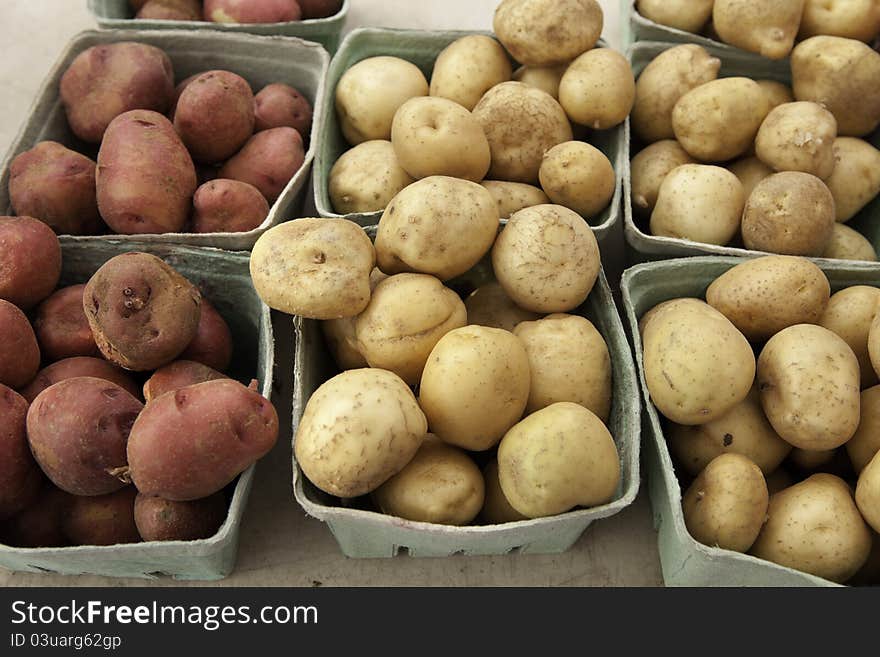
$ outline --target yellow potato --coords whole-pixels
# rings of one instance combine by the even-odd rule
[[[629,63],[623,55],[609,48],[595,48],[584,53],[571,62],[561,80],[559,87],[559,101],[568,116],[573,122],[599,130],[607,129],[624,122],[632,109],[635,97],[635,80]]]
[[[765,79],[761,80],[755,80],[764,92],[771,110],[776,107],[783,104],[794,102],[795,100],[792,89],[786,84],[774,80]]]
[[[720,59],[713,57],[701,46],[694,44],[686,44],[672,47],[656,56],[642,71],[636,83],[635,99],[630,124],[641,139],[650,143],[663,139],[672,139],[675,135],[672,122],[673,107],[683,95],[695,88],[717,78],[721,63]]]
[[[649,227],[651,234],[659,236],[687,239],[698,242],[721,245],[729,243],[738,233],[745,200],[742,185],[734,174],[721,167],[702,164],[685,164],[670,171],[662,182],[654,209],[651,215]]]
[[[712,17],[714,28],[722,40],[727,43],[772,59],[783,59],[791,52],[798,31],[805,0],[761,0],[757,2],[742,2],[742,0],[715,0]]]
[[[343,135],[350,144],[354,145],[370,140],[390,140],[393,117],[399,107],[410,98],[429,95],[428,83],[421,71],[413,64],[397,57],[380,56],[365,59],[355,64],[342,75],[335,90],[335,106]]]
[[[644,17],[656,23],[695,34],[700,33],[711,17],[714,0],[638,0],[636,7],[639,13]]]
[[[382,140],[370,140],[362,143],[347,151],[334,163],[329,175],[329,192],[334,211],[341,214],[374,212],[383,210],[395,195],[415,180],[401,167],[391,142]]]
[[[483,179],[490,166],[489,145],[482,128],[469,111],[456,102],[438,97],[419,97],[408,100],[397,110],[392,123],[391,139],[398,162],[415,180],[433,176],[448,176],[478,182]]]
[[[821,257],[848,260],[877,261],[878,257],[873,245],[859,232],[841,223],[836,223],[833,228],[831,237]]]
[[[757,184],[774,173],[774,170],[765,164],[755,156],[745,157],[728,164],[726,168],[737,176],[743,186],[744,196],[747,200]]]
[[[511,79],[512,67],[507,54],[502,46],[493,38],[483,35],[469,35],[457,39],[445,48],[436,58],[430,83],[430,95],[448,99],[459,104],[468,110],[472,110],[484,93],[494,86]]]
[[[430,354],[422,376],[419,401],[432,431],[444,442],[473,451],[484,451],[496,445],[508,430],[521,418],[528,400],[530,380],[528,356],[520,340],[508,331],[479,326],[467,326],[449,332],[441,338]]]
[[[860,515],[847,484],[836,476],[825,474],[816,474],[803,481],[775,494],[770,498],[767,521],[751,550],[754,556],[840,583],[846,582],[859,570],[868,558],[871,548],[871,534]]]
[[[880,385],[876,385],[861,392],[860,403],[860,422],[858,428],[853,436],[846,444],[846,448],[855,472],[860,473],[880,450]]]
[[[833,147],[835,163],[832,173],[825,181],[834,198],[836,211],[837,222],[846,222],[856,215],[867,204],[880,193],[880,151],[864,140],[850,137],[837,137]]]
[[[609,351],[602,335],[588,319],[579,316],[562,314],[552,314],[540,320],[521,322],[513,332],[523,343],[529,358],[531,380],[529,396],[526,412],[530,413],[562,401],[577,403],[592,411],[603,421],[607,423],[611,407],[612,387],[612,371]]]
[[[665,139],[651,144],[634,156],[630,164],[631,172],[631,188],[633,209],[640,213],[650,213],[655,206],[661,184],[670,171],[681,165],[696,163],[674,139]]]
[[[858,361],[853,352],[843,339],[823,327],[805,324],[799,324],[780,331],[767,342],[757,361],[757,370],[762,406],[770,422],[781,437],[796,447],[809,450],[826,450],[835,448],[847,442],[855,432],[860,419],[859,376]]]
[[[674,298],[660,303],[654,306],[643,314],[638,323],[639,332],[640,336],[643,336],[648,323],[663,310],[674,305],[685,304],[683,305],[694,304],[701,308],[707,306],[706,302],[701,299],[693,298]]]
[[[706,545],[745,553],[756,540],[766,518],[769,495],[764,477],[760,469],[744,455],[727,453],[719,456],[712,460],[693,482],[682,498],[683,514],[687,529],[694,539]]]
[[[756,341],[766,340],[786,327],[798,324],[818,324],[830,299],[830,284],[824,272],[809,260],[799,257],[774,255],[748,260],[731,268],[712,282],[706,292],[706,299],[709,304],[728,318],[749,340]]]
[[[593,218],[609,205],[616,187],[616,175],[611,163],[603,152],[589,144],[577,141],[571,141],[555,146],[545,153],[539,172],[541,186],[553,203],[567,207],[573,210],[585,218]]]
[[[356,330],[357,316],[322,321],[321,326],[326,344],[338,367],[342,370],[368,367],[368,363],[361,353],[357,343]],[[375,267],[370,275],[370,285],[371,295],[380,281],[388,277]]]
[[[294,445],[296,460],[306,476],[315,486],[332,495],[345,498],[358,497],[374,490],[409,463],[421,445],[427,432],[427,422],[411,390],[400,378],[388,371],[377,369],[359,369],[343,372],[321,385],[309,399],[297,428]]]
[[[485,483],[485,497],[483,507],[480,514],[482,521],[486,524],[499,524],[526,520],[527,517],[515,510],[505,496],[500,484],[497,459],[492,459],[483,470],[483,475]]]
[[[513,332],[516,326],[521,322],[538,320],[541,316],[539,314],[519,308],[507,295],[497,281],[492,281],[481,286],[469,295],[465,301],[467,313],[468,324],[502,329]]]
[[[498,449],[499,480],[505,496],[515,510],[531,518],[549,516],[565,512],[577,506],[592,507],[611,502],[620,483],[620,465],[618,451],[611,435],[603,423],[592,412],[577,404],[560,402],[532,414],[511,428],[505,435]]]
[[[874,315],[868,334],[868,346],[869,356],[874,370],[880,377],[880,311]]]
[[[755,147],[758,158],[776,171],[799,171],[812,174],[823,180],[830,176],[835,167],[834,142],[837,135],[837,124],[833,114],[816,103],[800,101],[781,105],[770,111],[757,133]]]
[[[803,471],[814,471],[821,467],[830,463],[834,458],[837,453],[837,449],[823,450],[806,450],[799,448],[794,448],[789,456],[789,461]]]
[[[558,100],[560,81],[568,66],[568,62],[563,64],[547,66],[522,66],[514,72],[512,78],[513,80],[541,90]]]
[[[806,0],[798,36],[802,39],[820,35],[838,36],[868,42],[872,41],[880,32],[880,4],[875,0]]]
[[[880,458],[876,454],[869,463],[864,467],[859,476],[855,494],[855,498],[858,508],[865,520],[875,531],[880,532]]]
[[[865,388],[876,384],[878,380],[871,363],[868,347],[870,330],[880,302],[880,290],[874,287],[862,285],[858,285],[845,288],[831,296],[827,306],[818,321],[820,325],[841,337],[850,347],[857,358],[859,363],[861,387]]]
[[[524,208],[550,203],[549,199],[543,190],[535,186],[522,183],[500,181],[485,180],[480,183],[489,191],[498,204],[500,218],[507,218],[516,212]]]

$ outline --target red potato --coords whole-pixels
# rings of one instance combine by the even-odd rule
[[[205,498],[189,501],[173,501],[153,496],[138,495],[135,500],[134,511],[135,522],[142,539],[146,541],[165,541],[174,540],[189,541],[207,538],[215,534],[227,517],[227,503],[222,491]]]
[[[31,217],[16,217],[0,216],[0,299],[6,300],[26,311],[48,297],[57,286],[60,276],[62,260],[60,244],[54,232],[43,222]]]
[[[246,232],[257,228],[266,218],[269,212],[269,205],[262,193],[255,186],[237,180],[223,179],[216,179],[205,183],[196,190],[193,200],[192,230],[196,233],[231,232]]]
[[[84,283],[58,289],[38,306],[33,325],[43,359],[47,361],[56,361],[71,357],[82,356],[100,356],[100,352],[94,339],[83,309],[83,299]]]
[[[178,102],[181,95],[188,85],[201,74],[195,74],[185,78],[176,85],[173,93],[172,100],[167,116],[173,122]]]
[[[278,415],[273,405],[256,391],[230,379],[222,379],[193,385],[159,397],[148,403],[132,428],[128,444],[129,475],[140,493],[177,501],[201,499],[219,491],[270,450],[276,442],[278,433]]]
[[[133,486],[127,486],[121,490],[105,495],[86,497],[74,497],[69,504],[68,511],[63,520],[62,529],[65,536],[73,545],[109,545],[140,542],[140,537],[134,519],[134,504],[137,491]]]
[[[233,349],[233,338],[228,325],[212,304],[203,297],[202,301],[200,318],[195,337],[180,355],[180,359],[184,359],[198,362],[221,372],[227,370],[231,362]]]
[[[109,124],[119,115],[134,109],[151,110],[164,114],[169,108],[174,90],[174,75],[171,60],[161,49],[146,44],[131,42],[119,42],[94,46],[79,54],[64,73],[60,83],[60,96],[71,128],[75,135],[86,142],[100,143]]]
[[[190,21],[202,21],[202,15],[200,0],[148,0],[138,11],[135,18],[140,19]]]
[[[297,0],[205,0],[203,8],[203,16],[206,21],[222,23],[273,23],[297,21],[301,19],[302,13]]]
[[[44,481],[41,471],[31,453],[28,443],[26,431],[26,418],[29,404],[23,397],[4,385],[0,385],[0,519],[8,518],[22,511],[34,501],[39,493]]]
[[[259,132],[249,139],[242,149],[221,168],[219,177],[237,180],[248,183],[259,189],[270,203],[274,203],[290,180],[303,164],[305,155],[302,137],[298,131],[292,128],[280,127]]]
[[[237,152],[254,133],[254,97],[249,84],[245,79],[229,71],[213,70],[201,74],[187,84],[179,96],[174,113],[174,127],[194,159],[200,162],[212,164],[226,160]]]
[[[168,119],[159,113],[142,110],[135,110],[116,117],[108,127],[99,152],[96,184],[98,205],[102,218],[117,233],[128,234],[179,232],[183,229],[189,217],[192,196],[198,186],[195,167],[189,153]]]
[[[329,17],[338,13],[342,6],[344,0],[298,0],[302,13],[303,19],[313,19]]]
[[[147,381],[143,387],[143,395],[146,401],[149,402],[164,394],[178,390],[189,386],[208,381],[229,378],[220,372],[204,364],[188,360],[177,360],[158,369]]]
[[[0,540],[9,546],[30,548],[37,547],[63,547],[70,543],[64,535],[63,523],[74,496],[72,496],[46,482],[33,502],[25,509],[0,526]]]
[[[98,210],[96,195],[96,164],[93,160],[54,141],[44,141],[15,157],[10,166],[9,193],[11,205],[16,215],[35,217],[49,225],[56,233],[78,235],[100,233],[103,226]]]
[[[313,109],[308,100],[296,89],[288,85],[280,83],[268,85],[255,95],[254,101],[255,115],[255,131],[261,131],[278,127],[290,127],[295,129],[307,139],[310,133],[313,116]]]
[[[36,337],[30,323],[24,314],[18,307],[7,301],[0,299],[0,347],[0,384],[16,389],[28,384],[35,376],[39,368],[40,358],[40,352]]]
[[[140,388],[130,376],[121,368],[101,358],[87,357],[72,357],[55,362],[40,370],[31,382],[25,387],[21,389],[20,393],[28,402],[32,402],[45,389],[55,384],[68,379],[78,377],[94,377],[116,384],[135,397],[140,397]]]
[[[132,11],[136,12],[140,10],[149,0],[128,0],[130,6]]]

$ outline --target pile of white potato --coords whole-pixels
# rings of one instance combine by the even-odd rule
[[[637,0],[636,9],[642,16],[659,24],[708,37],[772,59],[782,59],[789,55],[797,39],[806,39],[819,35],[838,36],[870,43],[880,34],[880,4],[875,0]]]
[[[684,520],[692,536],[704,544],[742,552],[838,582],[880,583],[880,342],[880,288],[864,285],[847,286],[833,294],[825,273],[805,257],[771,255],[742,262],[711,282],[703,299],[684,298],[665,301],[644,314],[640,321],[645,379],[652,402],[667,421],[665,434],[683,484],[695,477],[683,497]]]
[[[791,88],[777,81],[737,77],[717,78],[722,62],[696,43],[671,47],[653,59],[638,77],[631,121],[634,133],[646,146],[632,158],[632,204],[636,217],[647,223],[650,234],[716,245],[731,245],[771,253],[858,260],[878,260],[874,247],[863,235],[845,224],[880,193],[880,151],[863,138],[874,132],[880,122],[880,55],[861,41],[837,36],[815,36],[798,43],[791,54]]]
[[[342,75],[335,90],[335,108],[343,136],[353,147],[341,155],[329,173],[329,194],[335,212],[342,214],[377,212],[385,209],[396,194],[416,181],[433,175],[448,176],[483,184],[497,200],[503,218],[522,208],[551,202],[571,209],[588,219],[596,217],[609,205],[616,187],[615,171],[607,156],[593,145],[576,139],[572,124],[602,131],[621,124],[631,112],[636,87],[629,63],[620,53],[608,48],[595,48],[603,27],[603,11],[595,0],[503,0],[495,11],[494,26],[498,40],[484,35],[468,35],[453,42],[438,55],[429,81],[416,65],[399,57],[377,56],[359,61]],[[514,71],[512,59],[523,65]]]

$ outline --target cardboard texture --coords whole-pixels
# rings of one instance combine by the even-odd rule
[[[709,254],[736,256],[753,256],[761,253],[741,246],[720,246],[700,243],[684,239],[654,236],[649,233],[648,225],[649,217],[637,215],[633,209],[630,159],[645,146],[632,133],[629,117],[625,127],[626,151],[630,154],[623,163],[624,187],[623,199],[624,221],[624,232],[627,244],[631,251],[631,261],[638,262],[683,256]],[[791,85],[791,74],[788,60],[774,61],[737,49],[723,48],[716,45],[706,45],[706,51],[723,61],[718,77],[744,76],[754,79],[771,79]],[[880,195],[845,224],[859,231],[872,243],[876,251],[880,252]],[[641,41],[632,45],[628,51],[628,57],[636,77],[661,52],[680,44]],[[880,129],[864,139],[880,149]],[[822,265],[841,264],[848,261],[823,258],[811,258]]]
[[[253,378],[258,379],[261,395],[271,398],[274,360],[274,342],[269,310],[256,294],[249,275],[249,256],[245,253],[230,253],[212,249],[146,243],[106,241],[98,244],[68,243],[63,245],[63,267],[60,285],[85,283],[104,262],[117,255],[131,251],[145,251],[160,257],[198,286],[227,322],[233,335],[234,351],[229,375],[246,384]],[[253,481],[255,465],[239,476],[231,496],[227,519],[215,535],[207,539],[191,541],[148,542],[108,546],[83,546],[59,548],[16,548],[0,545],[0,566],[15,571],[56,573],[65,575],[92,574],[116,577],[154,578],[161,575],[188,580],[214,580],[223,578],[234,569],[241,523]]]
[[[203,21],[179,21],[135,19],[128,0],[88,0],[88,7],[101,29],[130,30],[182,29],[187,30],[214,30],[226,33],[248,33],[262,35],[292,36],[320,43],[330,52],[335,52],[348,14],[350,0],[345,0],[339,12],[327,18],[289,22],[262,24],[228,24]]]
[[[272,206],[266,219],[257,229],[239,233],[175,233],[144,235],[60,236],[62,243],[101,243],[108,240],[210,246],[232,250],[249,250],[263,232],[274,225],[299,216],[308,188],[307,184],[316,147],[322,113],[323,85],[330,57],[320,45],[292,38],[203,31],[196,32],[175,30],[157,31],[84,31],[72,39],[46,78],[31,108],[28,119],[13,142],[0,169],[0,212],[12,214],[8,191],[10,165],[13,158],[44,140],[58,141],[95,159],[99,146],[81,143],[71,132],[59,96],[59,81],[68,66],[79,53],[95,45],[127,41],[137,41],[161,48],[171,58],[177,82],[195,73],[215,69],[231,70],[245,78],[256,92],[264,86],[274,82],[288,83],[305,95],[313,105],[315,118],[307,143],[304,163]]]
[[[352,66],[363,59],[381,55],[396,56],[411,62],[419,67],[429,81],[435,59],[444,48],[454,41],[470,34],[494,35],[489,32],[459,31],[429,31],[362,28],[350,32],[345,38],[330,65],[324,92],[314,176],[314,192],[317,210],[322,217],[344,217],[364,226],[378,224],[382,211],[341,215],[334,211],[329,195],[329,173],[336,160],[351,147],[342,135],[335,109],[335,90],[340,78]],[[589,223],[601,244],[619,219],[621,213],[623,168],[628,161],[628,151],[624,139],[624,126],[602,131],[591,131],[585,136],[577,130],[575,138],[587,141],[603,152],[614,166],[617,180],[615,191],[609,206]],[[597,46],[605,46],[601,40]]]
[[[608,426],[618,448],[621,461],[621,482],[613,502],[595,508],[575,510],[555,516],[498,525],[480,525],[457,527],[410,521],[369,510],[340,505],[339,500],[317,489],[304,476],[294,458],[293,485],[296,499],[309,515],[327,523],[345,555],[358,558],[394,557],[401,549],[416,557],[441,557],[455,554],[484,555],[504,554],[516,550],[526,553],[554,553],[566,551],[593,521],[619,512],[635,499],[639,484],[639,421],[640,405],[631,352],[605,276],[602,272],[588,299],[575,313],[589,318],[606,340],[611,357],[613,376],[612,408]],[[306,404],[315,390],[339,371],[325,345],[319,321],[296,317],[293,322],[295,342],[293,405],[293,441]],[[492,278],[491,262],[484,260],[468,273],[445,284],[461,293],[467,293]],[[367,234],[376,235],[373,227]]]
[[[681,297],[704,297],[705,290],[713,280],[732,267],[748,259],[716,256],[668,260],[637,265],[623,272],[621,287],[627,326],[632,336],[639,378],[645,409],[643,417],[646,463],[650,499],[659,536],[658,544],[665,583],[670,586],[762,586],[839,586],[833,582],[747,555],[701,544],[692,538],[686,529],[682,509],[682,492],[664,436],[659,414],[650,399],[645,381],[638,321],[645,312],[660,302]],[[833,292],[852,285],[880,286],[880,271],[868,264],[833,264],[821,263],[821,267],[830,281]]]

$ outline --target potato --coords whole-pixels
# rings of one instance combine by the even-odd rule
[[[721,167],[702,164],[684,164],[671,170],[662,181],[650,220],[649,229],[652,235],[692,240],[698,242],[721,245],[729,243],[738,233],[745,200],[742,185],[734,174]]]
[[[150,253],[130,252],[112,258],[99,268],[86,285],[83,296],[84,309],[95,340],[105,358],[129,370],[142,371],[155,369],[175,359],[195,337],[200,319],[201,296],[197,288],[164,261]]]
[[[0,384],[0,519],[8,518],[24,510],[38,497],[44,481],[42,474],[30,451],[26,432],[27,400],[7,386]]]
[[[144,408],[132,427],[127,446],[128,474],[140,493],[177,501],[187,501],[207,497],[220,490],[272,449],[278,437],[278,415],[272,404],[255,390],[255,380],[248,389],[236,381],[224,378],[191,385],[151,400]]]
[[[700,33],[711,17],[714,0],[638,0],[636,7],[639,13],[644,17],[656,23],[695,34]]]
[[[217,532],[226,519],[227,513],[227,503],[222,491],[202,499],[189,501],[172,501],[153,496],[137,495],[134,504],[134,519],[140,537],[145,541],[190,541],[212,537]]]
[[[16,217],[0,216],[0,300],[6,300],[24,310],[29,310],[51,294],[57,286],[60,276],[62,259],[60,244],[55,234],[46,224],[32,217]]]
[[[720,417],[710,422],[694,426],[670,424],[666,434],[669,447],[677,462],[690,475],[697,476],[717,457],[723,454],[735,454],[744,456],[766,475],[775,472],[792,450],[791,445],[779,437],[764,415],[757,389],[753,387],[744,400]]]
[[[864,140],[848,137],[837,137],[833,146],[835,164],[832,173],[825,181],[834,198],[837,222],[847,222],[880,193],[880,151]]]
[[[795,100],[792,89],[785,84],[774,80],[764,79],[755,81],[763,90],[771,110],[783,104],[795,102]]]
[[[222,316],[206,298],[202,297],[199,322],[195,337],[181,353],[180,358],[199,362],[221,372],[227,370],[232,360],[233,348],[233,337],[228,325]]]
[[[174,127],[195,161],[212,164],[224,161],[238,152],[254,132],[254,96],[250,86],[244,78],[230,71],[222,70],[210,70],[199,75],[187,85],[178,98],[174,115]]]
[[[357,350],[371,366],[391,371],[411,385],[418,385],[430,353],[439,340],[451,330],[465,326],[467,322],[465,305],[454,291],[445,287],[433,276],[406,273],[392,276],[377,285],[368,306],[356,319],[355,328]]]
[[[651,399],[659,411],[670,420],[679,424],[692,425],[704,424],[722,417],[746,398],[753,383],[755,372],[755,360],[751,347],[746,339],[726,317],[707,304],[689,302],[669,304],[656,312],[643,329],[643,356],[645,380]]]
[[[708,304],[701,299],[690,297],[685,298],[675,298],[661,302],[651,308],[643,314],[638,323],[639,335],[643,338],[647,326],[654,317],[660,314],[660,312],[673,306],[682,305],[694,305],[703,310]]]
[[[797,468],[803,471],[810,472],[814,471],[832,462],[837,453],[837,449],[823,450],[806,450],[798,448],[794,448],[789,456],[789,461]]]
[[[710,81],[695,88],[682,95],[672,109],[672,124],[675,137],[689,154],[699,160],[710,162],[726,161],[744,154],[752,145],[760,127],[770,109],[765,94],[757,83],[746,77],[730,77]]]
[[[616,186],[616,175],[611,163],[604,153],[590,144],[577,141],[571,141],[555,146],[545,153],[539,172],[539,177],[542,187],[553,203],[567,207],[586,218],[593,218],[608,206],[614,194]]]
[[[126,445],[132,425],[144,406],[138,399],[118,386],[106,380],[89,377],[74,377],[55,384],[40,393],[30,406],[27,417],[28,440],[34,457],[48,478],[61,489],[74,495],[102,495],[116,491],[126,485],[120,478],[126,466]]]
[[[550,203],[549,198],[543,190],[537,187],[523,183],[485,180],[479,183],[490,192],[498,204],[499,216],[503,218],[508,218],[516,212],[527,207]]]
[[[313,19],[329,17],[338,13],[342,6],[344,0],[297,0],[301,8],[303,19]]]
[[[513,332],[522,342],[528,355],[531,380],[526,413],[531,413],[557,402],[571,402],[579,404],[592,411],[603,422],[607,423],[611,407],[612,381],[612,370],[609,352],[603,336],[588,319],[579,316],[562,314],[552,314],[540,320],[521,322]]]
[[[280,127],[264,130],[257,133],[248,140],[238,153],[228,160],[218,172],[219,178],[228,178],[248,183],[259,189],[270,204],[275,202],[282,193],[290,180],[303,165],[305,157],[302,137],[294,128]]]
[[[204,20],[220,23],[277,23],[299,21],[302,17],[302,12],[297,0],[262,0],[255,2],[248,0],[204,0],[203,9]]]
[[[876,373],[880,376],[880,313],[876,313],[872,321],[868,334],[868,346],[869,356],[873,367]]]
[[[495,276],[507,295],[522,309],[540,313],[567,312],[576,308],[584,302],[593,288],[601,267],[598,244],[590,228],[582,218],[572,211],[558,205],[539,205],[519,211],[510,217],[508,224],[498,237],[492,249],[492,262]]]
[[[313,117],[313,109],[308,99],[294,87],[281,83],[273,83],[262,88],[254,97],[254,115],[255,119],[254,128],[256,132],[279,127],[290,127],[296,129],[306,142],[311,132]]]
[[[189,217],[192,197],[197,187],[197,179],[192,159],[170,122],[161,114],[143,110],[134,110],[117,116],[108,126],[98,154],[96,184],[98,206],[103,220],[117,233],[128,234],[179,232],[183,229]]]
[[[176,360],[159,368],[153,373],[143,386],[143,396],[147,403],[164,394],[175,391],[188,386],[209,381],[228,378],[226,375],[204,364],[189,360]]]
[[[330,198],[334,211],[341,214],[374,212],[383,210],[396,195],[416,180],[401,166],[391,141],[371,140],[359,144],[341,155],[330,170],[328,188]]]
[[[487,189],[475,183],[445,176],[432,176],[418,181],[404,189],[391,201],[381,217],[375,239],[375,249],[379,268],[385,273],[417,272],[435,275],[442,280],[447,280],[464,273],[473,267],[491,248],[499,228],[498,206]]]
[[[858,359],[861,376],[861,389],[877,384],[878,378],[872,366],[868,348],[868,343],[871,326],[880,304],[880,290],[874,287],[863,285],[855,285],[843,289],[831,296],[826,308],[817,323],[841,337],[850,347]]]
[[[62,532],[73,545],[110,545],[141,542],[134,520],[134,502],[137,492],[132,485],[118,491],[105,495],[86,497],[75,497],[70,501],[67,512],[62,521]]]
[[[748,199],[757,184],[774,173],[774,170],[765,164],[756,155],[739,159],[727,165],[726,168],[737,176],[743,186],[744,198]]]
[[[761,0],[745,3],[738,0],[715,0],[712,15],[713,27],[724,42],[772,59],[783,59],[791,52],[798,30],[804,6],[804,0]]]
[[[148,0],[136,14],[135,19],[156,20],[197,21],[202,20],[202,8],[199,0]]]
[[[355,64],[341,76],[335,90],[335,105],[341,131],[348,142],[353,145],[372,140],[391,140],[392,120],[398,108],[411,98],[429,95],[429,85],[422,72],[413,64],[398,57],[381,56],[366,58]]]
[[[509,298],[497,281],[492,281],[484,284],[472,292],[465,300],[468,324],[484,326],[501,329],[513,332],[516,326],[521,322],[538,320],[541,316],[537,313],[521,309]]]
[[[470,457],[460,449],[445,444],[429,433],[411,461],[398,473],[394,475],[372,493],[372,497],[383,513],[414,521],[450,525],[467,525],[476,517],[483,505],[485,490],[482,474]]]
[[[876,531],[880,532],[880,459],[875,455],[871,460],[862,470],[859,476],[855,494],[855,499],[859,510],[867,523]]]
[[[876,84],[880,71],[880,55],[865,44],[855,40],[831,36],[815,36],[798,43],[791,55],[791,68],[794,94],[797,100],[811,101],[824,105],[835,117],[838,124],[838,135],[859,137],[872,133],[880,123],[880,87]]]
[[[504,330],[478,326],[467,326],[449,331],[439,340],[430,354],[422,375],[419,401],[432,432],[445,442],[472,451],[488,450],[499,442],[507,430],[521,418],[529,397],[529,362],[527,353],[521,341],[512,334]]]
[[[493,38],[483,35],[468,35],[455,40],[440,52],[435,61],[431,78],[429,91],[431,96],[447,99],[455,102],[471,111],[486,91],[498,84],[512,80],[512,67],[509,58],[503,47]]]
[[[562,63],[571,60],[594,47],[600,37],[603,26],[603,11],[597,0],[502,0],[495,10],[493,28],[499,40],[515,60],[525,65],[542,66]]]
[[[58,289],[37,307],[33,325],[43,359],[50,362],[77,356],[101,356],[96,344],[83,309],[83,292],[86,285],[80,284]]]
[[[846,444],[846,449],[856,475],[862,471],[880,449],[880,385],[876,385],[862,391],[860,397],[860,420],[857,430]]]
[[[58,233],[78,235],[99,233],[103,225],[98,212],[95,182],[96,162],[53,141],[42,141],[32,148],[16,156],[10,164],[9,197],[12,208],[17,215],[37,217]]]
[[[725,453],[714,458],[691,484],[684,495],[682,501],[684,519],[688,531],[694,539],[705,545],[745,553],[756,540],[765,520],[769,501],[769,495],[762,471],[746,457],[736,453]]]
[[[851,493],[845,482],[834,475],[817,474],[770,497],[767,521],[751,550],[754,556],[840,583],[845,582],[856,573],[867,559],[871,549],[871,534],[858,512]]]
[[[820,256],[825,250],[830,240],[835,222],[834,200],[826,185],[818,177],[802,172],[784,172],[771,175],[756,185],[746,202],[742,217],[741,229],[744,245],[749,249],[789,255]]]
[[[665,139],[672,139],[675,135],[672,122],[672,111],[679,99],[694,88],[716,79],[721,65],[720,59],[713,57],[701,46],[694,44],[684,44],[669,48],[658,55],[644,68],[636,82],[634,103],[631,118],[632,128],[641,139],[647,142],[654,142]]]
[[[40,490],[35,500],[19,513],[0,525],[0,540],[6,545],[17,547],[62,547],[68,545],[69,541],[63,534],[62,525],[73,497],[49,484],[45,484]]]
[[[560,82],[568,66],[567,62],[563,64],[546,66],[522,66],[512,73],[512,80],[543,91],[558,101]]]
[[[539,90],[518,82],[505,82],[490,89],[474,107],[473,114],[482,127],[489,143],[491,154],[491,164],[487,177],[492,179],[533,184],[538,183],[538,174],[544,153],[555,145],[572,140],[573,136],[571,126],[563,108],[553,97]]]
[[[831,237],[821,257],[848,260],[877,261],[878,257],[873,245],[862,234],[846,225],[838,222],[834,225]]]
[[[498,450],[499,479],[504,495],[515,510],[530,518],[549,516],[565,512],[577,506],[594,507],[610,502],[614,497],[620,481],[620,467],[618,451],[611,435],[605,426],[592,412],[577,404],[560,401],[530,415],[514,426],[504,435]]]
[[[610,48],[596,48],[584,53],[572,61],[561,79],[559,87],[559,101],[569,118],[576,123],[599,130],[608,129],[623,122],[632,110],[636,92],[634,76],[629,63],[624,56]]]
[[[40,364],[40,353],[38,343],[32,327],[24,313],[16,306],[0,298],[0,334],[3,338],[0,342],[0,384],[13,388],[19,388],[27,384],[35,377]]]
[[[297,428],[294,443],[295,460],[311,483],[329,494],[344,498],[353,498],[371,492],[405,467],[413,458],[427,434],[427,421],[410,388],[396,375],[382,369],[358,369],[344,372],[323,383],[309,399]]]
[[[392,125],[391,140],[398,162],[406,172],[416,179],[439,175],[448,176],[478,182],[484,178],[490,164],[489,144],[481,126],[469,111],[456,102],[438,97],[417,97],[406,101],[395,113]]]
[[[709,304],[728,318],[750,341],[763,341],[787,327],[797,324],[819,324],[830,298],[830,284],[823,271],[813,263],[805,258],[790,256],[764,256],[736,265],[714,280],[706,290],[706,299]]]
[[[757,363],[757,373],[762,405],[769,421],[782,438],[796,447],[809,450],[825,450],[835,448],[845,443],[852,437],[859,423],[859,371],[857,358],[844,340],[829,330],[816,325],[800,324],[782,330],[771,338],[760,353]]]
[[[761,125],[756,137],[755,146],[758,158],[776,171],[800,171],[814,175],[823,180],[828,178],[835,167],[834,142],[836,138],[837,126],[834,115],[816,103],[803,101],[783,104],[770,111]]]
[[[876,532],[872,532],[872,548],[868,559],[862,567],[849,581],[849,586],[875,586],[880,584],[880,535]]]
[[[361,353],[357,341],[356,328],[357,316],[338,319],[321,321],[321,326],[327,347],[340,370],[364,368],[368,367],[367,361]],[[379,283],[389,277],[375,267],[370,277],[371,295]]]
[[[655,207],[661,184],[668,174],[677,167],[686,164],[696,163],[674,139],[665,139],[649,145],[633,157],[631,163],[632,208],[638,213],[650,213]]]
[[[87,357],[72,357],[57,361],[41,369],[29,384],[20,390],[20,394],[31,404],[41,392],[53,385],[70,378],[79,377],[93,377],[108,381],[122,388],[135,397],[139,397],[141,393],[140,386],[121,368],[101,358]]]
[[[484,480],[485,493],[483,506],[480,513],[480,518],[484,524],[499,524],[526,520],[527,517],[515,510],[504,495],[500,485],[498,462],[494,457],[485,467],[482,472]]]
[[[250,271],[256,291],[267,305],[283,312],[318,319],[332,319],[357,315],[366,307],[370,299],[369,277],[375,263],[375,251],[369,238],[358,225],[343,219],[307,218],[280,224],[263,233],[254,246],[250,260]]]
[[[848,0],[844,2],[829,2],[825,0],[806,0],[798,36],[803,39],[818,35],[826,35],[842,37],[868,42],[874,39],[880,32],[880,5],[874,0]]]
[[[241,181],[221,178],[212,180],[203,184],[196,189],[193,200],[192,231],[196,233],[210,233],[247,232],[258,228],[266,219],[269,213],[269,205],[262,193],[254,186]]]
[[[174,74],[171,60],[161,49],[147,44],[131,42],[118,42],[93,46],[78,54],[62,76],[60,82],[60,96],[70,128],[78,138],[91,143],[101,143],[105,131],[114,118],[131,110],[151,110],[162,114],[170,108],[174,91]]]

